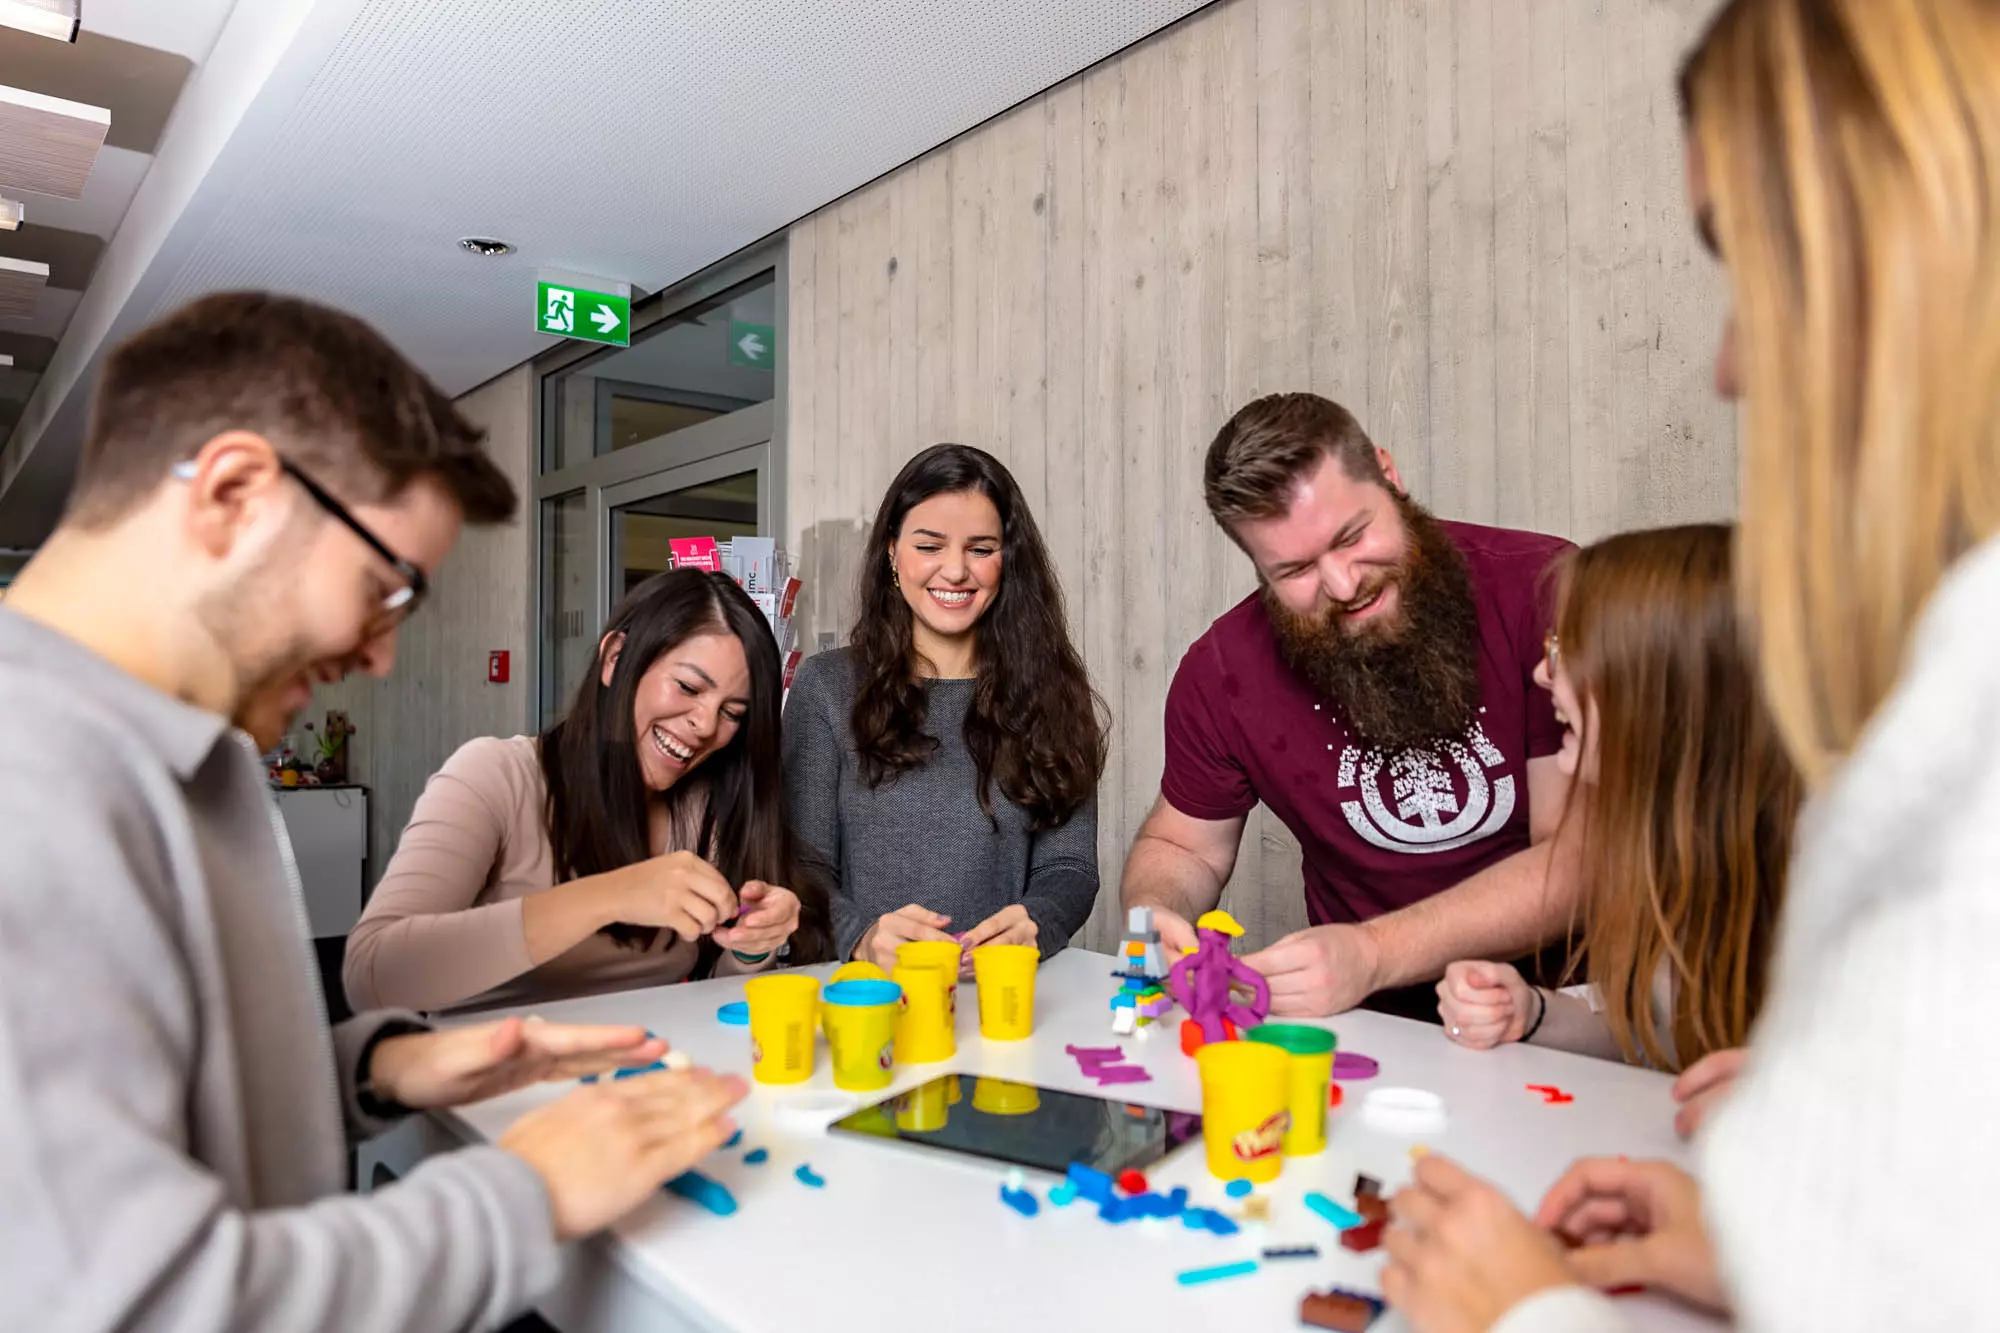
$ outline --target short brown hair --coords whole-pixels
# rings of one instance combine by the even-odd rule
[[[1213,517],[1233,536],[1235,524],[1247,519],[1271,518],[1286,512],[1295,485],[1329,453],[1338,459],[1349,476],[1355,480],[1381,482],[1385,480],[1374,446],[1351,413],[1329,399],[1308,392],[1267,395],[1244,406],[1221,429],[1207,451],[1204,470],[1204,496]]]
[[[420,476],[440,482],[472,524],[497,524],[512,518],[517,502],[514,487],[483,450],[484,432],[465,419],[438,388],[370,326],[354,317],[302,300],[255,292],[208,295],[138,333],[114,350],[100,371],[89,429],[65,521],[86,528],[103,527],[129,511],[214,436],[234,429],[261,433],[286,458],[355,503],[378,503],[398,496]]]

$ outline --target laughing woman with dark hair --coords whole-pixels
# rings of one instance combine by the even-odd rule
[[[860,580],[860,609],[848,648],[820,654],[801,666],[787,706],[784,765],[791,811],[809,867],[831,890],[836,952],[889,966],[904,941],[960,939],[967,950],[985,943],[1035,944],[1045,957],[1062,949],[1089,917],[1098,890],[1095,789],[1104,765],[1106,729],[1080,657],[1068,638],[1059,581],[1015,480],[993,456],[968,446],[941,443],[916,455],[893,481],[876,515]]]
[[[465,744],[428,783],[374,898],[349,939],[343,979],[355,1007],[443,1008],[469,1002],[517,1002],[675,982],[692,976],[766,969],[782,954],[791,963],[820,961],[831,954],[826,896],[799,876],[780,780],[781,672],[769,626],[745,593],[725,575],[676,570],[647,580],[626,597],[608,621],[597,659],[566,716],[538,737],[482,738]]]

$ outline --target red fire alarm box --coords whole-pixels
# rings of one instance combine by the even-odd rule
[[[489,654],[487,681],[491,683],[507,683],[509,679],[509,652],[505,650],[492,650]]]

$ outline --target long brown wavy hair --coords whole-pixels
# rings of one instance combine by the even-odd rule
[[[1068,635],[1061,586],[1035,522],[1010,472],[993,456],[969,445],[933,445],[910,459],[891,484],[875,516],[862,564],[856,621],[851,637],[857,691],[850,719],[861,775],[871,787],[925,764],[940,742],[925,730],[928,698],[916,662],[912,611],[892,581],[891,550],[911,509],[934,495],[978,491],[994,504],[1002,525],[1001,585],[973,631],[977,678],[962,734],[978,770],[978,800],[991,819],[993,785],[1026,813],[1034,830],[1062,825],[1091,797],[1101,776],[1107,755],[1107,726],[1081,658]]]
[[[1581,820],[1584,883],[1578,952],[1602,998],[1611,1031],[1627,1060],[1675,1070],[1714,1050],[1743,1045],[1764,999],[1802,785],[1761,698],[1735,612],[1730,528],[1710,523],[1627,533],[1605,539],[1570,555],[1557,571],[1556,649],[1586,714],[1571,720],[1587,750],[1594,727],[1598,758],[1594,782],[1572,781],[1564,818]],[[1673,982],[1672,1051],[1663,1049],[1653,1016],[1653,982],[1664,964]]]
[[[606,622],[602,644],[566,715],[540,735],[538,748],[548,795],[546,817],[557,882],[618,870],[651,858],[648,806],[659,799],[670,813],[676,843],[705,857],[736,889],[754,879],[793,890],[802,905],[787,961],[797,965],[832,957],[831,913],[825,889],[802,875],[783,795],[780,726],[783,690],[778,651],[766,619],[729,575],[677,569],[648,578],[619,602]],[[740,640],[749,670],[751,698],[743,722],[730,742],[657,797],[646,788],[635,736],[635,697],[642,677],[659,658],[692,636],[727,633]],[[658,928],[617,922],[600,931],[624,947],[651,948]],[[703,939],[697,974],[710,968],[720,948]],[[613,644],[621,645],[607,685],[602,665]]]

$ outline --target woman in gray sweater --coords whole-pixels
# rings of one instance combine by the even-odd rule
[[[1082,661],[1068,637],[1059,582],[1018,485],[996,458],[968,445],[940,444],[913,457],[890,486],[871,528],[850,647],[814,656],[800,667],[787,703],[783,729],[787,793],[803,861],[831,892],[837,954],[892,966],[898,945],[913,940],[959,940],[968,950],[986,943],[1035,944],[1045,958],[1064,947],[1088,918],[1098,891],[1095,790],[1104,765],[1106,728]]]

